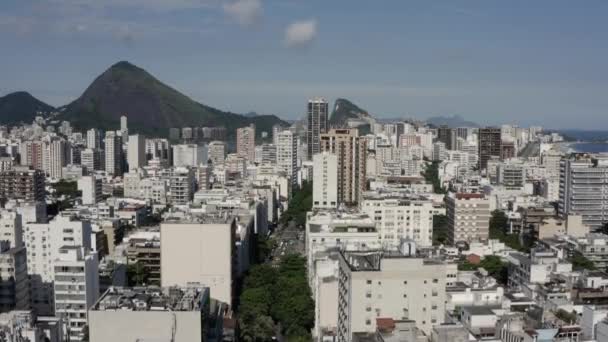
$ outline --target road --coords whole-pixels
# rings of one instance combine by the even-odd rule
[[[304,247],[305,249],[304,238],[305,234],[303,228],[299,228],[294,221],[290,221],[287,226],[283,226],[279,225],[273,235],[277,245],[272,254],[273,260],[278,261],[282,256],[290,254],[304,254]]]

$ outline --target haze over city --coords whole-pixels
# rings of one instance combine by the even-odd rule
[[[458,114],[479,124],[498,124],[512,121],[522,125],[541,124],[550,128],[572,128],[597,129],[608,123],[605,109],[608,104],[605,62],[608,56],[606,42],[608,4],[604,1],[586,1],[575,6],[569,1],[485,1],[465,2],[443,1],[346,1],[179,0],[175,1],[5,0],[0,3],[0,40],[2,44],[0,95],[23,89],[53,106],[64,105],[78,97],[95,76],[119,60],[129,60],[196,100],[223,110],[275,114],[286,119],[300,119],[306,113],[301,99],[321,95],[331,100],[340,97],[348,98],[377,117],[425,117]]]

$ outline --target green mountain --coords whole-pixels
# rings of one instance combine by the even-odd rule
[[[229,135],[234,135],[236,128],[243,127],[253,123],[258,133],[263,131],[272,132],[272,126],[276,124],[287,125],[284,121],[273,115],[262,115],[251,117],[223,111],[201,104],[195,101],[160,81],[146,71],[128,62],[122,61],[112,66],[94,80],[81,96],[73,102],[60,109],[59,119],[70,121],[74,127],[84,129],[94,127],[105,129],[118,129],[121,115],[126,115],[128,119],[129,130],[151,135],[167,135],[169,128],[174,127],[205,126],[225,126]]]
[[[349,119],[365,119],[369,118],[369,113],[365,110],[360,108],[356,105],[348,100],[346,99],[340,98],[335,101],[334,108],[329,120],[330,126],[335,127],[344,127]]]
[[[5,125],[13,125],[21,123],[31,123],[37,115],[45,115],[55,110],[53,107],[37,99],[30,94],[22,91],[12,93],[0,98],[0,124]]]

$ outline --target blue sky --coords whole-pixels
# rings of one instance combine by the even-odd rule
[[[239,112],[274,113],[286,118],[302,117],[308,97],[323,96],[332,101],[338,97],[348,98],[378,117],[424,117],[457,114],[483,124],[510,122],[522,125],[538,124],[554,128],[608,129],[608,85],[608,1],[517,1],[463,1],[275,0],[1,0],[0,5],[0,94],[23,89],[54,105],[62,105],[76,98],[97,75],[117,61],[126,60],[146,69],[163,81],[201,102],[221,109]]]

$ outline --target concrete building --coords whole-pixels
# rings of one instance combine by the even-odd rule
[[[45,172],[50,178],[59,179],[62,177],[62,169],[67,163],[67,159],[66,157],[68,145],[65,140],[59,139],[52,139],[51,141],[45,142],[43,150],[43,168]]]
[[[314,155],[321,152],[320,139],[321,134],[325,134],[329,130],[328,121],[329,114],[328,111],[328,102],[322,98],[316,98],[308,101],[307,110],[307,152],[308,160],[312,160]]]
[[[94,171],[105,170],[105,155],[103,150],[87,148],[81,151],[81,165],[85,167],[88,171],[92,172]]]
[[[86,147],[90,149],[101,149],[102,147],[102,138],[101,131],[95,128],[93,128],[87,131],[86,142]]]
[[[82,246],[64,246],[59,249],[58,257],[54,262],[54,290],[55,316],[63,318],[66,322],[69,341],[83,341],[85,336],[85,328],[87,325],[87,310],[96,302],[99,297],[99,283],[98,260],[96,253],[87,254]]]
[[[43,149],[44,147],[43,142],[38,140],[39,141],[26,141],[21,144],[20,147],[21,165],[30,166],[37,170],[43,170]]]
[[[434,326],[431,335],[431,342],[469,342],[469,333],[465,327],[460,324],[443,324]]]
[[[146,142],[144,136],[139,134],[129,136],[127,146],[127,158],[129,170],[136,170],[146,165]]]
[[[128,137],[128,119],[126,115],[122,115],[120,118],[120,131],[121,135],[125,141]]]
[[[359,137],[357,129],[332,129],[328,133],[320,135],[320,148],[322,152],[329,152],[334,154],[338,157],[337,161],[338,173],[337,179],[338,189],[338,205],[342,204],[347,205],[356,205],[361,199],[362,193],[366,187],[366,152],[367,154],[366,140]]]
[[[264,143],[255,147],[255,157],[254,162],[257,164],[269,164],[276,165],[277,159],[277,147],[272,144]]]
[[[340,252],[338,327],[337,342],[351,341],[354,333],[368,333],[377,331],[377,318],[400,320],[412,320],[416,322],[416,326],[429,336],[433,326],[443,323],[445,318],[445,301],[446,267],[444,263],[428,262],[422,259],[409,256],[409,252],[415,254],[415,246],[404,244],[402,252]]]
[[[179,205],[183,205],[187,204],[192,200],[196,187],[196,179],[193,170],[187,167],[175,167],[172,171],[169,184],[169,200],[172,204]]]
[[[454,245],[459,242],[464,242],[468,243],[488,240],[489,236],[489,221],[491,216],[490,201],[482,194],[452,193],[446,197],[446,203],[448,223],[448,237],[450,244]]]
[[[433,147],[432,160],[435,161],[442,161],[447,159],[447,149],[445,143],[439,141],[435,143],[434,142]]]
[[[483,170],[487,168],[487,162],[493,157],[500,158],[502,150],[502,136],[500,128],[493,128],[490,127],[486,128],[480,128],[478,134],[479,165],[479,169]]]
[[[98,178],[94,176],[84,176],[77,180],[78,191],[79,189],[82,193],[82,203],[85,205],[94,205],[102,200],[102,179]]]
[[[183,144],[181,145],[173,145],[173,166],[178,167],[193,167],[197,166],[201,164],[206,164],[208,156],[207,153],[207,146],[202,145],[190,144]]]
[[[23,239],[22,215],[15,211],[5,209],[0,211],[0,244],[6,244],[10,248],[20,247],[24,246]]]
[[[324,208],[329,209],[338,207],[338,158],[336,154],[326,152],[313,155],[313,208]]]
[[[24,232],[24,239],[27,250],[28,273],[30,281],[31,299],[31,306],[39,315],[54,315],[54,297],[53,293],[54,271],[55,260],[59,259],[59,249],[64,246],[83,246],[86,250],[90,250],[92,231],[90,222],[80,220],[75,215],[57,215],[50,223],[27,223]]]
[[[146,148],[145,146],[146,156],[146,160],[154,160],[158,161],[160,165],[167,167],[171,166],[172,160],[172,152],[171,145],[168,139],[158,138],[152,139],[145,139]]]
[[[176,286],[187,286],[194,283],[204,284],[210,288],[211,297],[232,306],[234,298],[236,266],[235,233],[238,226],[235,218],[209,217],[192,222],[179,221],[175,222],[168,221],[161,223],[161,286],[165,287]]]
[[[255,133],[256,135],[255,125],[252,125],[248,127],[237,128],[237,137],[236,143],[237,155],[245,159],[249,162],[255,162]]]
[[[527,179],[526,176],[526,169],[523,164],[519,163],[499,163],[497,170],[497,176],[498,184],[502,185],[508,190],[515,190],[522,189],[525,185]]]
[[[585,224],[590,226],[592,230],[601,227],[604,223],[608,221],[608,196],[604,195],[608,192],[608,155],[597,155],[593,156],[585,155],[576,155],[569,159],[565,159],[561,161],[559,203],[558,207],[560,216],[564,217],[568,215],[581,215]]]
[[[11,248],[9,244],[4,241],[0,244],[0,312],[8,312],[14,310],[28,310],[30,305],[29,290],[29,285],[27,267],[27,257],[25,247],[21,246]]]
[[[89,311],[90,342],[102,342],[167,341],[178,342],[207,341],[207,334],[210,328],[214,328],[209,321],[210,299],[210,289],[201,287],[195,288],[189,287],[157,288],[153,287],[141,288],[114,288],[109,289]]]
[[[123,170],[123,159],[122,138],[116,132],[112,131],[107,131],[105,138],[105,169],[108,175],[115,176],[122,176]]]
[[[0,172],[0,197],[7,199],[16,199],[23,200],[27,202],[45,201],[45,177],[42,171],[33,169],[26,166],[16,166],[9,170]]]
[[[155,234],[142,234],[139,236],[129,236],[128,246],[126,250],[127,260],[130,265],[136,264],[139,265],[145,273],[147,278],[147,284],[160,286],[161,272],[161,258],[160,237]]]
[[[220,141],[213,141],[208,144],[208,157],[210,161],[211,161],[213,165],[219,165],[223,164],[225,159],[226,153],[226,147],[224,142]]]
[[[361,210],[369,215],[375,222],[382,242],[396,246],[404,239],[409,239],[414,241],[420,246],[432,246],[433,218],[433,214],[435,210],[432,200],[419,196],[413,196],[405,197],[399,194],[382,194],[370,192],[366,192],[363,197],[363,200],[360,206]]]
[[[298,163],[297,152],[297,136],[292,132],[288,130],[285,130],[278,133],[276,137],[277,160],[276,161],[278,170],[286,173],[286,174],[294,184],[298,181],[296,175]]]

